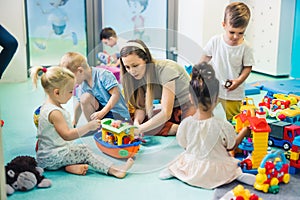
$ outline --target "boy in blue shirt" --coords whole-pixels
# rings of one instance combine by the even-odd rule
[[[65,67],[69,69],[74,73],[76,78],[76,82],[79,86],[79,93],[76,94],[79,100],[76,104],[74,110],[74,119],[73,124],[75,127],[77,123],[82,112],[83,112],[87,120],[90,121],[96,119],[110,118],[122,120],[129,120],[130,116],[123,96],[118,82],[116,78],[110,71],[100,68],[90,67],[87,62],[86,57],[76,52],[67,52],[61,59],[60,66]]]

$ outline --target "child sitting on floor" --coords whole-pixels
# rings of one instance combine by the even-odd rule
[[[84,135],[90,131],[96,130],[100,128],[100,120],[92,120],[82,127],[73,128],[71,123],[70,114],[61,106],[69,101],[73,94],[73,90],[75,83],[75,76],[71,71],[65,68],[56,66],[48,68],[38,67],[31,68],[31,75],[34,85],[37,86],[37,80],[41,72],[43,72],[41,76],[41,83],[47,96],[46,102],[41,106],[38,127],[38,139],[37,158],[38,166],[50,170],[56,170],[64,166],[67,172],[80,175],[85,175],[90,164],[97,172],[112,175],[118,178],[122,178],[125,177],[127,171],[133,164],[133,159],[129,158],[125,164],[121,166],[115,166],[110,160],[95,154],[84,144],[75,144],[72,141]]]
[[[204,62],[193,67],[192,74],[192,79],[190,82],[190,96],[193,104],[198,108],[195,114],[184,119],[179,126],[176,138],[179,144],[186,150],[169,164],[167,168],[160,173],[160,179],[166,179],[175,177],[190,185],[208,189],[212,189],[227,183],[229,183],[236,179],[246,184],[253,185],[255,181],[255,175],[243,173],[241,169],[238,165],[239,161],[230,155],[228,151],[235,149],[245,136],[250,136],[250,129],[245,127],[237,136],[233,127],[228,121],[219,119],[213,116],[213,110],[217,104],[219,88],[219,82],[216,78],[212,66]]]
[[[96,119],[111,118],[120,120],[125,121],[129,121],[130,117],[128,109],[121,91],[121,88],[116,78],[113,73],[107,70],[102,68],[90,67],[85,56],[77,52],[66,52],[62,57],[60,62],[60,66],[66,68],[70,70],[75,74],[76,82],[79,86],[79,94],[76,94],[76,102],[74,108],[74,114],[73,125],[76,126],[82,112],[84,113],[85,118],[89,121]]]

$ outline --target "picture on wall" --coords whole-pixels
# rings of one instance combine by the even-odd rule
[[[167,0],[102,0],[103,9],[102,20],[102,27],[110,27],[114,29],[119,37],[127,40],[134,39],[139,39],[145,42],[148,47],[153,54],[157,57],[165,57],[166,46],[167,42],[167,37],[166,33],[167,29],[167,18],[168,14],[167,7]],[[104,50],[108,52],[110,51],[110,47],[104,46]],[[114,13],[111,12],[113,9]]]
[[[85,0],[26,0],[26,13],[27,35],[27,41],[30,66],[42,65],[43,66],[57,65],[62,55],[69,51],[75,51],[86,55],[87,47],[86,23]]]

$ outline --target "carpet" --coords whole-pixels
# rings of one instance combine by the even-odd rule
[[[249,83],[248,85],[259,88],[259,89],[267,91],[271,91],[275,93],[292,94],[294,94],[300,96],[300,79],[291,79],[287,80],[282,80],[264,81],[258,81],[253,83]]]
[[[248,185],[242,184],[240,182],[236,181],[226,185],[224,185],[215,189],[214,193],[213,200],[218,200],[221,198],[229,191],[239,184],[243,185],[245,189],[249,189],[250,193],[254,193],[260,197],[264,200],[293,200],[300,199],[300,174],[294,174],[296,175],[291,175],[290,181],[288,184],[280,183],[279,186],[280,186],[279,193],[276,194],[266,193],[259,191]]]

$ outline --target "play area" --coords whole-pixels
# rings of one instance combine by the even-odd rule
[[[101,175],[91,170],[84,177],[67,173],[63,170],[53,171],[47,171],[43,173],[47,180],[52,180],[51,188],[44,188],[36,187],[29,191],[25,192],[17,190],[7,198],[10,200],[29,199],[49,200],[54,195],[56,199],[76,199],[87,196],[91,199],[98,199],[98,195],[105,193],[117,186],[119,191],[115,193],[112,199],[129,199],[133,197],[124,197],[124,193],[144,195],[143,199],[194,199],[198,196],[208,199],[219,199],[241,184],[236,181],[213,190],[206,190],[190,186],[174,178],[164,182],[158,178],[160,172],[174,157],[182,152],[174,137],[149,136],[144,138],[145,141],[136,141],[137,149],[129,151],[126,146],[134,145],[130,138],[130,131],[133,127],[119,121],[105,120],[103,124],[103,131],[78,139],[77,143],[85,144],[98,154],[114,160],[118,163],[123,163],[128,156],[133,156],[135,163],[124,180],[118,180],[109,176]],[[273,138],[275,142],[270,146],[274,155],[270,154],[269,146],[270,142],[269,132],[273,133],[268,128],[267,122],[275,123],[276,117],[272,117],[263,112],[259,112],[259,106],[269,92],[261,90],[259,94],[249,95],[248,103],[242,108],[249,110],[248,114],[252,112],[264,117],[255,119],[243,112],[237,119],[236,129],[249,124],[253,127],[253,143],[249,143],[247,138],[241,147],[243,156],[249,160],[240,160],[244,171],[255,174],[265,168],[269,168],[272,163],[280,161],[282,169],[277,168],[278,163],[274,169],[284,170],[287,175],[287,163],[290,163],[288,167],[288,177],[277,181],[262,178],[258,179],[264,186],[256,186],[260,188],[272,188],[272,190],[256,189],[243,184],[244,190],[249,190],[250,194],[254,194],[263,199],[293,199],[300,195],[297,185],[299,184],[299,150],[300,142],[288,138],[290,131],[296,139],[300,132],[299,127],[289,122],[282,121],[282,136],[277,133]],[[5,84],[0,86],[4,96],[1,95],[1,102],[7,102],[6,108],[2,108],[2,113],[14,110],[23,109],[24,112],[6,119],[2,128],[5,153],[5,164],[18,155],[35,156],[36,128],[33,121],[34,111],[39,105],[43,90],[32,92],[30,81],[20,84]],[[13,95],[9,90],[19,90],[18,95],[23,95],[23,101],[16,104],[7,103],[16,98],[17,94]],[[289,99],[287,95],[275,95],[282,104],[287,101],[295,105],[293,94]],[[118,148],[117,154],[103,151],[103,146]],[[250,76],[250,80],[257,80],[265,76],[255,73]],[[20,126],[14,128],[8,125],[15,120],[20,120]],[[285,140],[290,145],[287,152],[284,148]],[[99,138],[107,138],[103,142],[100,148],[99,144]],[[65,108],[71,108],[73,101],[69,101]],[[217,109],[216,114],[223,117],[221,110]],[[281,154],[273,150],[284,152],[285,158]],[[254,160],[248,159],[250,152]],[[115,134],[119,135],[112,138],[109,134]],[[31,106],[26,106],[27,102],[31,102]],[[259,177],[271,177],[263,174]],[[261,164],[270,162],[268,166]],[[269,127],[276,126],[269,123]],[[13,140],[15,145],[10,145]],[[271,106],[268,113],[271,113]]]
[[[0,132],[0,200],[156,200],[300,200],[300,125],[300,1],[294,0],[241,0],[204,0],[198,1],[160,0],[0,0]]]

